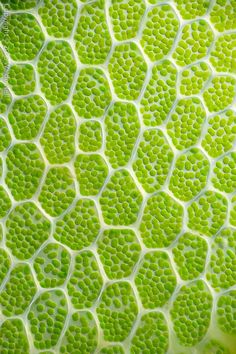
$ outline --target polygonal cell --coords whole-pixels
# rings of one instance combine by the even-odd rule
[[[236,291],[232,290],[225,293],[219,297],[217,304],[217,321],[220,328],[223,332],[228,334],[235,335],[236,333],[236,312],[235,308],[236,300]]]
[[[24,0],[22,3],[22,0],[1,0],[1,4],[5,6],[4,7],[8,10],[12,10],[14,11],[21,10],[28,10],[36,6],[37,2],[37,0]]]
[[[170,179],[169,188],[175,197],[185,202],[190,200],[197,196],[206,185],[210,168],[210,164],[206,156],[202,153],[200,149],[196,148],[192,148],[186,152],[181,154],[177,159]]]
[[[214,47],[211,51],[210,56],[210,61],[214,67],[218,72],[223,72],[236,73],[236,60],[235,56],[236,38],[236,34],[234,33],[230,33],[232,34],[227,34],[219,36],[216,41],[214,45]]]
[[[123,281],[118,282],[114,283],[108,285],[103,292],[97,309],[96,309],[101,328],[103,330],[104,340],[111,342],[119,342],[125,340],[130,333],[138,313],[138,309],[135,296],[132,288],[129,282]]]
[[[53,235],[56,240],[68,246],[73,250],[80,250],[91,245],[95,240],[98,234],[100,229],[100,225],[97,210],[94,201],[87,199],[79,199],[75,205],[68,213],[64,215],[62,219],[57,221],[54,235]]]
[[[110,59],[108,67],[109,72],[114,88],[116,94],[120,99],[131,100],[136,100],[139,96],[143,86],[146,74],[147,69],[147,65],[138,47],[135,43],[131,42],[126,43],[118,44],[115,48]]]
[[[230,217],[230,221],[231,225],[235,226],[236,228],[236,194],[234,197],[233,195],[231,202]]]
[[[234,111],[230,110],[227,110],[222,113],[208,118],[208,124],[206,132],[204,136],[201,144],[202,146],[208,154],[210,156],[214,158],[218,157],[232,148],[235,140],[236,140],[236,115]]]
[[[40,55],[37,66],[40,80],[41,88],[42,92],[52,105],[55,105],[60,103],[68,98],[73,80],[74,74],[76,70],[76,64],[71,47],[66,41],[51,41],[45,47]]]
[[[42,208],[52,217],[56,217],[62,214],[72,203],[75,197],[75,187],[73,178],[70,171],[67,167],[54,167],[49,169],[45,179],[42,186],[38,199],[41,204]]]
[[[178,31],[179,26],[179,22],[177,17],[172,7],[167,4],[163,4],[152,8],[148,11],[143,30],[142,35],[140,42],[145,52],[148,56],[151,61],[156,61],[161,59],[167,55],[171,50]]]
[[[85,311],[81,311],[79,312],[75,312],[71,317],[66,332],[63,337],[61,342],[60,349],[60,354],[64,354],[71,353],[69,354],[84,353],[93,353],[96,351],[98,336],[97,326],[93,316],[91,312]]]
[[[103,347],[99,352],[99,354],[125,354],[123,347],[120,345],[108,345],[110,346]]]
[[[227,289],[235,285],[236,273],[236,230],[229,228],[227,228],[222,230],[219,234],[217,234],[212,244],[211,249],[211,253],[210,260],[208,264],[206,277],[210,284],[216,291],[220,291],[222,289]]]
[[[67,285],[68,295],[70,296],[72,305],[77,309],[80,309],[92,307],[98,298],[102,288],[103,282],[98,265],[98,264],[94,255],[91,251],[84,251],[76,255],[75,260],[74,268],[71,275]]]
[[[52,290],[50,291],[46,291],[40,294],[33,303],[30,308],[28,315],[28,319],[33,340],[35,348],[40,349],[49,349],[57,344],[65,324],[68,308],[67,302],[64,293],[60,290]]]
[[[7,125],[4,119],[0,117],[0,152],[2,152],[8,148],[11,143],[11,136]]]
[[[20,140],[32,140],[37,136],[39,132],[45,117],[47,111],[47,107],[44,100],[38,95],[33,95],[31,96],[25,97],[14,101],[14,102],[9,113],[9,121],[12,127],[15,137]]]
[[[188,232],[181,236],[172,251],[174,260],[179,274],[182,279],[186,281],[188,280],[192,280],[196,278],[204,271],[205,267],[208,248],[207,242],[201,237]]]
[[[6,216],[10,209],[12,205],[11,200],[7,192],[4,187],[0,185],[0,218],[2,218]]]
[[[55,1],[48,0],[44,0],[40,5],[38,12],[41,18],[41,20],[49,35],[58,38],[65,37],[63,38],[69,37],[73,28],[75,17],[77,10],[76,0],[53,0]]]
[[[97,251],[100,257],[102,264],[107,276],[111,279],[119,279],[127,277],[131,275],[135,266],[138,261],[141,249],[140,245],[135,234],[133,230],[129,229],[110,229],[108,230],[104,230],[97,243],[98,246]]]
[[[133,169],[139,182],[147,193],[152,193],[160,189],[164,184],[168,175],[173,158],[173,153],[164,135],[161,130],[155,129],[145,130],[139,144],[136,154],[133,161]]]
[[[232,152],[222,157],[218,160],[215,163],[213,167],[213,174],[211,180],[212,183],[214,187],[220,191],[227,193],[231,193],[235,191],[236,189],[236,152]]]
[[[233,77],[221,75],[222,76],[214,76],[211,80],[209,85],[207,89],[204,91],[203,96],[204,101],[207,107],[210,112],[218,112],[223,110],[229,107],[233,102],[235,95],[236,91],[235,90],[236,85],[236,81]]]
[[[109,109],[106,116],[105,120],[106,136],[106,140],[105,153],[111,165],[114,169],[120,167],[124,166],[128,163],[130,159],[139,133],[140,127],[137,111],[135,107],[132,103],[119,102],[115,102]]]
[[[27,95],[33,92],[35,88],[36,83],[35,80],[35,75],[33,66],[29,64],[16,64],[11,66],[8,72],[8,83],[14,93],[19,96],[23,95]]]
[[[187,96],[196,95],[200,93],[205,86],[210,77],[211,73],[211,71],[208,65],[204,62],[199,62],[201,63],[194,64],[186,68],[181,72],[180,85],[179,90],[180,88],[180,93],[185,96]]]
[[[58,244],[54,243],[49,243],[41,250],[37,256],[34,261],[34,269],[39,283],[41,287],[46,288],[51,288],[58,287],[64,284],[68,274],[70,265],[71,259],[69,252],[62,246]]]
[[[82,122],[80,126],[79,127],[79,149],[85,152],[94,152],[100,149],[101,149],[103,141],[103,137],[101,124],[97,121],[88,121],[86,122]]]
[[[133,179],[130,174],[127,170],[122,169],[122,170],[115,171],[106,185],[101,195],[100,199],[100,203],[103,215],[104,221],[109,225],[122,225],[127,226],[134,223],[137,219],[139,211],[140,206],[142,202],[142,196]]]
[[[146,254],[142,260],[139,266],[137,273],[135,277],[135,284],[137,288],[142,304],[145,309],[153,309],[157,307],[161,307],[165,305],[169,300],[175,289],[176,285],[176,278],[170,262],[169,255],[165,252],[159,251],[155,251]]]
[[[49,221],[45,218],[41,212],[33,202],[26,202],[15,207],[10,214],[6,222],[6,243],[7,247],[11,249],[12,254],[19,259],[24,260],[31,258],[34,254],[40,247],[48,238],[50,233],[51,226]]]
[[[202,350],[202,354],[230,354],[229,350],[220,342],[218,340],[212,339],[208,341],[207,341],[204,346]]]
[[[169,340],[168,325],[164,316],[161,312],[152,311],[146,314],[145,314],[140,318],[138,326],[134,335],[132,339],[131,344],[130,353],[132,354],[153,353],[164,354],[168,351]]]
[[[206,115],[204,108],[199,98],[195,97],[189,97],[191,98],[182,99],[178,101],[172,114],[171,115],[166,127],[168,134],[172,140],[172,142],[178,150],[182,150],[190,147],[196,144],[201,135],[202,128]]]
[[[78,56],[81,63],[86,64],[94,65],[98,64],[102,64],[105,62],[111,47],[112,42],[107,23],[106,19],[105,8],[105,0],[98,0],[82,7],[80,11],[80,15],[77,28],[74,37],[75,44]]]
[[[140,111],[142,115],[144,124],[147,126],[154,126],[161,125],[166,118],[171,109],[174,102],[176,98],[176,89],[177,71],[174,65],[168,60],[165,60],[159,64],[153,66],[151,78],[143,94],[142,98],[140,102]]]
[[[9,319],[4,321],[2,324],[0,328],[0,346],[2,353],[10,354],[11,353],[24,354],[28,354],[30,353],[29,348],[29,344],[26,333],[25,328],[21,319],[13,318],[14,319]]]
[[[48,119],[42,135],[40,141],[40,142],[44,149],[45,154],[48,160],[52,164],[60,164],[65,163],[70,161],[74,154],[75,148],[75,136],[76,124],[74,115],[71,109],[68,105],[65,104],[58,107],[53,111],[51,113]]]
[[[178,293],[173,302],[172,307],[170,312],[174,327],[175,333],[180,343],[185,346],[189,347],[199,343],[206,333],[210,324],[212,307],[212,296],[205,282],[201,280],[197,280],[190,283],[181,287]]]
[[[148,199],[144,210],[140,226],[139,228],[141,237],[146,247],[151,248],[158,248],[167,247],[173,242],[180,232],[182,227],[183,215],[183,207],[179,204],[167,194],[163,192],[158,193]]]
[[[22,200],[29,199],[34,195],[37,190],[39,186],[40,181],[42,177],[45,165],[41,155],[36,145],[32,143],[20,143],[13,146],[8,152],[6,160],[7,170],[6,179],[6,183],[16,201]]]
[[[226,219],[227,213],[227,202],[226,198],[219,193],[214,192],[208,190],[198,197],[187,209],[188,213],[188,226],[191,230],[199,232],[201,234],[208,236],[213,236],[221,228],[224,223]]]
[[[0,114],[4,114],[7,110],[12,101],[12,97],[8,88],[1,82],[0,83]]]
[[[7,69],[8,69],[8,61],[4,52],[0,47],[0,77],[1,79],[5,77]]]
[[[8,15],[3,25],[2,31],[0,33],[0,39],[2,43],[11,57],[15,61],[22,61],[33,60],[39,52],[43,44],[44,40],[44,36],[40,27],[37,21],[33,15],[28,13],[13,13]],[[4,30],[5,26],[7,28]]]
[[[183,0],[174,0],[182,18],[186,20],[194,19],[205,15],[207,11],[211,1],[209,0],[193,0],[189,1]]]
[[[83,196],[90,196],[97,195],[101,189],[107,177],[108,173],[108,168],[106,163],[102,156],[98,154],[92,154],[88,155],[84,154],[79,154],[76,158],[74,164],[75,172],[77,180],[79,185],[80,193]]]
[[[213,32],[208,24],[205,20],[201,19],[201,20],[194,21],[188,24],[184,25],[182,30],[181,37],[174,52],[172,56],[175,60],[177,64],[181,66],[185,66],[195,62],[205,57],[208,53],[210,47],[213,42],[214,37],[213,36]]]
[[[93,118],[99,118],[103,116],[107,107],[111,101],[111,94],[109,85],[106,77],[103,71],[99,68],[89,68],[89,67],[81,70],[78,77],[77,82],[72,100],[72,103],[77,114],[82,118],[88,119]]]
[[[145,11],[145,4],[143,0],[112,0],[109,9],[109,13],[113,31],[115,38],[120,41],[130,39],[135,37],[140,27],[141,21]]]
[[[236,8],[236,4],[234,0],[216,0],[214,5],[210,13],[210,19],[215,28],[220,32],[224,32],[226,30],[231,30],[236,29],[236,19],[235,14]]]
[[[11,260],[9,255],[4,248],[0,248],[0,285],[1,287],[2,283],[6,276],[10,268],[11,264]]]
[[[14,316],[22,314],[27,308],[30,304],[37,290],[32,273],[28,264],[18,263],[12,270],[6,283],[0,294],[0,299],[1,311],[3,315],[8,316]]]

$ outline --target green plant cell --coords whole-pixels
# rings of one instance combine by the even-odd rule
[[[23,10],[28,10],[36,6],[37,2],[37,0],[24,0],[22,3],[22,0],[1,0],[1,4],[8,10],[16,11]]]
[[[8,253],[4,248],[0,248],[0,286],[1,286],[9,271],[11,265],[11,261],[10,257]]]
[[[236,300],[236,293],[235,289],[230,291],[226,292],[222,295],[219,298],[217,304],[217,321],[220,328],[223,332],[231,335],[235,335],[236,333],[236,312],[235,308]]]
[[[230,34],[224,34],[218,37],[210,54],[210,61],[216,70],[217,72],[221,72],[236,73],[236,59],[235,54],[236,40],[236,36],[235,32]]]
[[[8,72],[8,83],[14,93],[19,96],[23,95],[27,95],[31,93],[35,90],[35,75],[33,66],[30,64],[16,64],[11,66]]]
[[[215,188],[222,192],[229,193],[233,193],[236,189],[236,152],[232,152],[225,155],[215,162],[214,166],[213,167],[213,174],[211,180],[212,183],[214,187]]]
[[[2,353],[10,354],[11,353],[24,354],[28,354],[30,353],[29,344],[25,328],[22,320],[17,318],[11,318],[13,319],[8,319],[3,322],[0,328],[0,346]]]
[[[217,30],[217,31],[222,32],[229,30],[233,30],[236,29],[236,25],[235,10],[236,6],[234,0],[216,0],[212,9],[211,8],[210,17],[211,22]]]
[[[176,4],[177,8],[180,13],[182,18],[185,20],[189,20],[197,18],[205,15],[211,2],[210,0],[194,0],[190,1],[186,0],[173,0]]]
[[[8,61],[4,52],[1,47],[0,49],[0,78],[3,79],[6,75],[7,70],[8,66]]]
[[[200,94],[203,89],[208,81],[211,75],[211,71],[209,67],[206,63],[202,61],[202,62],[188,66],[189,67],[183,69],[180,76],[180,85],[179,89],[181,94],[185,96],[190,96]]]
[[[101,149],[103,141],[103,136],[101,124],[97,121],[90,120],[92,121],[86,121],[81,123],[79,127],[79,149],[84,152],[94,152]]]
[[[0,114],[5,114],[8,109],[12,101],[12,96],[9,90],[6,85],[4,85],[1,81],[0,83]]]
[[[3,118],[0,117],[0,152],[2,152],[6,150],[10,145],[12,140],[7,123],[6,122]]]
[[[1,218],[5,217],[8,213],[12,205],[12,203],[7,191],[6,191],[4,187],[0,185],[0,218]]]

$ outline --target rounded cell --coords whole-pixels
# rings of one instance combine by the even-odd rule
[[[0,346],[2,353],[11,354],[9,353],[26,354],[30,354],[29,344],[25,328],[23,323],[21,319],[15,318],[11,318],[13,319],[8,319],[4,321],[1,325],[0,330]]]

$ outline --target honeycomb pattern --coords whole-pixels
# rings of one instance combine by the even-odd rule
[[[236,4],[235,0],[17,0],[0,0],[0,11],[0,354],[235,354],[236,332],[236,169]]]

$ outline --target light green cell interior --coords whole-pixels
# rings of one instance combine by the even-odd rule
[[[236,17],[236,0],[0,0],[0,354],[236,354]]]

